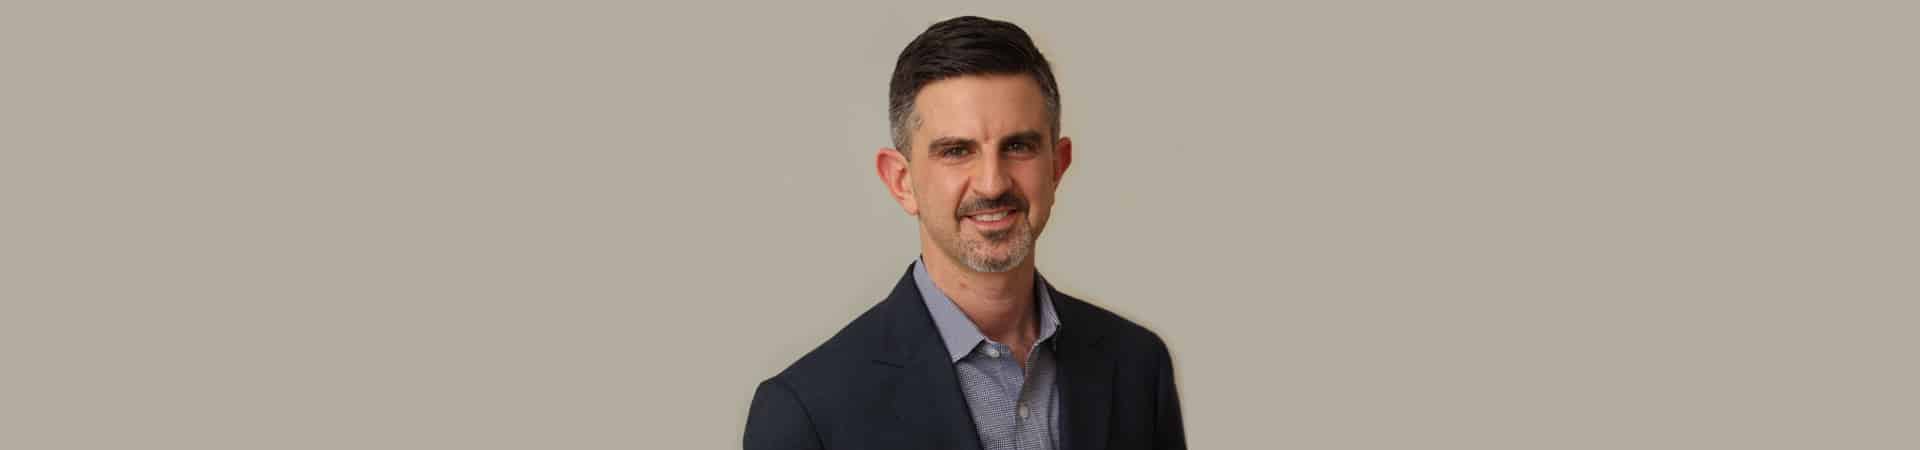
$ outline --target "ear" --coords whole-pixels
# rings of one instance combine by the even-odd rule
[[[890,194],[910,216],[918,216],[918,205],[913,193],[908,161],[900,151],[892,148],[881,148],[876,154],[876,168],[878,175]]]
[[[1066,137],[1059,138],[1054,147],[1054,162],[1053,173],[1055,182],[1058,183],[1072,162],[1072,142],[1070,138]]]

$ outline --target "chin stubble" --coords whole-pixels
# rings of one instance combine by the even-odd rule
[[[983,233],[978,241],[961,235],[959,239],[961,245],[960,258],[962,263],[976,272],[1006,272],[1018,266],[1030,255],[1034,241],[1031,231],[1030,221],[1021,220],[1012,229]],[[995,243],[1004,243],[1011,246],[1005,258],[996,259],[987,254],[990,246]]]

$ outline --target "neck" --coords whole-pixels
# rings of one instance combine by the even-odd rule
[[[1038,333],[1035,309],[1035,287],[1036,271],[1031,253],[1020,265],[1009,271],[995,273],[974,271],[960,264],[933,246],[923,246],[923,260],[930,276],[941,291],[948,296],[980,331],[991,339],[1018,348],[1024,348],[1036,339]]]

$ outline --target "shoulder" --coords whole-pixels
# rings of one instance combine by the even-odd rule
[[[1101,336],[1103,346],[1129,353],[1137,353],[1163,357],[1168,353],[1167,346],[1159,334],[1146,327],[1093,303],[1055,290],[1050,292],[1062,319],[1064,328],[1083,328],[1078,332],[1092,332]]]
[[[885,350],[883,345],[888,331],[887,319],[890,302],[882,301],[858,316],[827,340],[806,353],[770,379],[769,382],[780,383],[801,392],[809,392],[823,390],[834,390],[838,380],[846,380],[872,368],[874,357]]]
[[[778,373],[759,383],[750,406],[746,434],[747,448],[819,448],[820,444],[831,440],[835,430],[860,422],[856,417],[881,399],[871,387],[882,383],[891,372],[878,364],[891,350],[887,343],[892,327],[889,321],[898,303],[889,299],[875,305],[857,317],[828,339],[796,360]],[[800,445],[812,441],[813,447]]]

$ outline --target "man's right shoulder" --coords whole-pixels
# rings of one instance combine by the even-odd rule
[[[750,407],[744,439],[748,449],[826,448],[835,440],[835,435],[868,426],[873,412],[888,410],[879,404],[888,398],[885,389],[875,389],[897,380],[904,363],[903,349],[913,344],[895,341],[921,339],[913,336],[938,336],[928,332],[932,325],[908,272],[887,297],[858,316],[825,341],[758,386]],[[918,316],[925,326],[913,321]],[[924,345],[935,346],[937,342],[929,341]]]
[[[896,302],[882,301],[853,320],[827,340],[799,358],[777,374],[765,380],[755,390],[744,435],[745,449],[815,449],[828,447],[837,431],[862,423],[862,411],[872,411],[873,402],[883,401],[872,387],[885,384],[886,378],[899,372],[879,367],[888,350],[890,305]]]
[[[866,310],[825,341],[803,355],[771,378],[766,383],[778,384],[809,397],[815,396],[840,397],[868,381],[864,379],[875,373],[876,358],[887,351],[891,302],[883,301]]]

